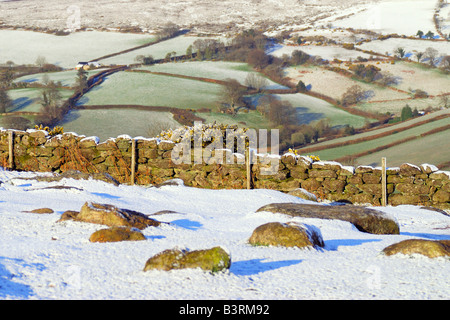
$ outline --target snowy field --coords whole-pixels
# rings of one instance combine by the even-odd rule
[[[310,45],[306,46],[279,46],[270,52],[270,54],[277,57],[282,57],[285,53],[289,56],[296,50],[301,51],[309,55],[314,56],[318,56],[323,59],[331,61],[335,59],[339,59],[344,61],[353,60],[357,59],[359,57],[369,59],[372,55],[358,51],[345,49],[341,47],[337,46],[323,46]]]
[[[416,60],[416,57],[414,56],[415,52],[424,52],[429,47],[436,49],[439,53],[439,56],[444,55],[450,55],[450,41],[433,41],[409,39],[390,38],[385,40],[375,40],[370,42],[366,42],[358,46],[357,47],[363,50],[373,51],[378,53],[385,54],[392,56],[394,55],[397,48],[403,48],[405,51],[405,57],[408,57],[412,60]]]
[[[305,202],[297,198],[271,190],[203,190],[183,186],[147,187],[121,185],[117,186],[93,180],[79,181],[68,179],[50,183],[17,179],[23,177],[33,177],[35,173],[0,172],[0,299],[71,299],[91,300],[95,299],[202,300],[217,299],[242,300],[355,299],[432,299],[447,300],[450,295],[448,277],[450,266],[448,259],[441,258],[431,259],[420,256],[384,256],[379,253],[387,246],[405,239],[450,239],[450,217],[440,213],[413,206],[376,208],[394,217],[399,223],[401,235],[376,235],[360,232],[347,222],[316,219],[292,218],[283,215],[256,211],[261,206],[276,202]],[[105,226],[71,221],[56,222],[65,210],[79,210],[86,201],[105,203],[150,214],[164,209],[177,212],[153,216],[157,220],[170,223],[144,229],[145,241],[109,243],[89,243],[89,235]],[[228,271],[212,275],[197,269],[170,271],[142,271],[147,259],[163,250],[178,247],[194,250],[208,248],[220,245],[231,253],[232,264]],[[266,222],[283,222],[294,221],[306,223],[319,228],[325,243],[323,250],[273,247],[254,247],[248,244],[248,239],[255,228]],[[23,212],[42,207],[52,208],[56,213],[39,215]],[[63,185],[67,189],[44,189]]]
[[[91,61],[108,54],[120,51],[144,44],[144,43],[154,41],[154,37],[150,35],[140,34],[129,34],[113,32],[105,32],[93,31],[72,33],[66,36],[58,36],[44,33],[18,30],[0,30],[0,63],[4,63],[10,60],[17,64],[35,64],[37,58],[40,56],[44,57],[48,63],[52,63],[64,68],[73,68],[81,61]]]
[[[344,19],[338,20],[332,22],[333,26],[345,28],[364,29],[370,30],[384,34],[392,34],[396,33],[400,35],[413,36],[420,30],[426,32],[430,30],[436,34],[436,30],[433,21],[433,14],[438,1],[422,0],[389,0],[387,1],[380,1],[376,3],[367,5],[365,10],[359,12]]]

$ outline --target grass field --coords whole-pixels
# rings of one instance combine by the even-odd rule
[[[305,94],[298,93],[296,94],[283,94],[277,95],[278,99],[289,101],[293,107],[297,108],[299,122],[304,124],[327,118],[331,126],[338,126],[349,125],[356,128],[364,126],[367,121],[372,121],[361,116],[353,115],[341,109],[337,108],[331,104],[325,101]]]
[[[229,125],[236,125],[240,127],[246,127],[256,129],[266,129],[270,128],[270,124],[266,118],[256,111],[249,111],[249,113],[238,113],[233,116],[226,114],[214,112],[204,113],[196,113],[196,115],[204,119],[205,119],[205,123],[212,123],[214,122]]]
[[[130,104],[153,106],[167,106],[186,109],[190,108],[195,109],[207,107],[210,108],[215,106],[221,88],[220,85],[198,81],[184,79],[168,76],[155,75],[146,73],[126,72],[120,72],[108,76],[102,84],[85,94],[79,102],[79,104],[98,105]]]
[[[144,42],[150,42],[155,41],[155,37],[151,35],[94,31],[76,32],[66,36],[58,36],[44,33],[18,30],[0,30],[0,64],[10,60],[18,64],[34,64],[38,56],[42,56],[46,58],[47,62],[66,68],[74,68],[79,61],[90,61],[99,57],[140,45]]]
[[[436,128],[450,124],[450,118],[446,118],[406,130],[400,131],[397,133],[376,139],[353,144],[316,151],[314,151],[321,159],[328,160],[334,160],[346,156],[353,155],[398,141],[402,140],[409,137],[415,137]],[[450,146],[449,142],[445,142],[447,146]],[[442,149],[434,149],[438,151]],[[407,154],[404,155],[407,159]],[[448,134],[448,129],[446,132]]]
[[[41,105],[39,101],[42,93],[41,89],[37,88],[27,88],[23,89],[14,89],[8,91],[10,97],[13,101],[13,109],[6,110],[9,112],[39,112]],[[73,94],[73,90],[61,89],[60,88],[60,92],[63,99],[67,99]]]
[[[170,112],[163,112],[147,111],[131,109],[98,109],[96,110],[74,110],[69,113],[60,124],[64,127],[64,132],[76,132],[77,134],[89,136],[97,136],[102,141],[124,134],[134,137],[138,136],[149,137],[156,137],[162,130],[166,130],[170,128],[174,129],[182,126],[175,120]]]
[[[56,82],[60,81],[63,86],[74,86],[76,82],[77,72],[76,70],[66,70],[68,71],[53,72],[45,73],[41,73],[24,76],[17,78],[14,82],[38,83],[42,83],[44,75],[48,76],[49,80]],[[101,70],[89,70],[87,76],[89,77],[97,73]]]
[[[418,29],[436,32],[433,21],[434,8],[438,1],[420,0],[389,0],[367,5],[367,10],[355,14],[347,18],[339,20],[333,21],[333,26],[358,29],[366,29],[385,34],[390,34],[395,33],[408,36],[415,35]]]
[[[247,63],[234,62],[212,61],[195,61],[191,62],[167,63],[150,66],[144,66],[137,69],[140,70],[146,70],[156,72],[161,72],[184,75],[198,77],[208,78],[218,80],[235,79],[244,85],[245,84],[245,80],[249,73],[256,73]],[[278,84],[267,78],[268,85],[264,89],[281,89],[285,87]]]
[[[450,161],[450,142],[448,138],[450,135],[450,130],[446,131],[423,137],[407,142],[401,144],[394,147],[390,148],[361,157],[355,160],[359,164],[372,165],[377,166],[381,165],[381,158],[386,157],[388,166],[399,166],[404,163],[410,163],[418,165],[425,163],[437,165]],[[445,170],[450,170],[450,166],[439,168]]]
[[[341,99],[343,93],[349,88],[354,85],[358,85],[365,91],[370,91],[371,95],[367,101],[389,100],[400,99],[405,99],[410,97],[410,95],[373,84],[355,80],[335,72],[316,66],[295,66],[297,67],[292,67],[287,70],[287,76],[292,79],[292,82],[296,83],[301,80],[308,86],[310,86],[310,90],[317,92],[336,99]]]
[[[327,148],[325,147],[337,143],[346,143],[353,140],[358,139],[366,139],[372,136],[382,134],[393,130],[400,131],[404,131],[407,127],[417,125],[424,121],[430,121],[438,117],[448,115],[450,114],[450,109],[446,109],[415,118],[402,122],[394,124],[381,128],[368,131],[358,134],[329,140],[318,143],[309,147]]]
[[[124,65],[136,63],[135,59],[137,55],[142,55],[146,56],[151,55],[155,59],[160,59],[165,58],[166,54],[170,52],[176,52],[177,55],[182,55],[186,54],[186,49],[198,39],[206,39],[206,37],[198,37],[182,35],[177,37],[160,42],[152,45],[148,47],[136,50],[101,60],[100,62],[103,64],[108,65],[114,64],[119,65]],[[114,50],[117,52],[118,50]]]
[[[277,57],[282,57],[284,54],[291,55],[293,51],[297,50],[302,51],[312,56],[318,56],[323,59],[331,61],[336,58],[344,61],[353,60],[359,57],[365,58],[369,58],[371,54],[367,54],[359,51],[345,49],[339,46],[323,45],[319,46],[315,45],[303,45],[301,46],[281,46],[272,51],[271,54]]]

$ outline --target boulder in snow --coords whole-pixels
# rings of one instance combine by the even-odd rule
[[[69,211],[61,216],[60,221],[69,220],[99,224],[106,225],[112,227],[118,226],[133,227],[142,230],[149,226],[159,226],[160,222],[150,218],[143,214],[142,213],[126,209],[116,208],[118,207],[108,204],[102,204],[90,202],[86,202],[82,207],[80,212]]]
[[[108,242],[129,241],[135,241],[146,240],[145,236],[143,235],[141,231],[135,228],[125,227],[110,227],[112,228],[98,230],[91,235],[89,239],[90,242]]]
[[[385,255],[389,256],[397,254],[411,255],[418,254],[426,256],[430,258],[443,257],[450,257],[450,240],[435,240],[413,239],[409,239],[394,244],[387,247],[382,251]]]
[[[302,248],[313,247],[323,247],[324,243],[320,232],[317,228],[304,224],[292,223],[294,222],[286,223],[273,222],[271,223],[263,224],[254,230],[249,240],[249,243],[258,246],[273,246],[296,247]]]
[[[399,227],[396,221],[385,213],[372,209],[364,207],[352,206],[335,206],[308,204],[291,203],[274,203],[263,206],[256,211],[265,211],[286,214],[295,217],[315,218],[326,219],[336,219],[350,222],[359,230],[365,232],[375,234],[399,234]]]
[[[199,268],[206,271],[216,272],[231,268],[231,259],[229,253],[221,247],[217,246],[210,249],[190,251],[188,250],[175,248],[163,251],[148,259],[144,267],[144,271],[155,270],[161,270],[168,271],[174,269]]]

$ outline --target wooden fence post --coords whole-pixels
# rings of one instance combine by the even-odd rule
[[[14,165],[14,152],[13,154],[14,146],[14,133],[13,131],[9,131],[8,134],[8,138],[9,150],[8,154],[9,168],[12,169],[13,169]]]
[[[387,190],[386,164],[386,159],[384,156],[382,159],[382,200],[381,202],[382,206],[386,206],[387,204]]]
[[[246,149],[245,159],[246,163],[246,171],[247,185],[247,189],[251,189],[251,167],[250,163],[251,161],[250,157],[251,157],[250,149],[248,146]]]
[[[135,178],[136,160],[136,140],[134,139],[132,139],[131,152],[131,184],[134,185],[135,183]]]

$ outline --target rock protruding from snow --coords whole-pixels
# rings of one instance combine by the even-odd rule
[[[80,212],[76,212],[70,211],[62,215],[60,221],[70,220],[106,225],[112,227],[121,226],[137,228],[142,230],[149,226],[159,226],[160,222],[150,218],[143,214],[142,213],[126,209],[122,209],[109,204],[102,204],[90,202],[86,202],[82,207]]]
[[[143,235],[141,231],[135,228],[125,227],[110,227],[112,228],[102,229],[97,231],[92,234],[89,239],[90,242],[109,242],[130,241],[135,241],[146,240],[145,236]]]
[[[144,267],[144,271],[155,270],[161,270],[168,271],[174,269],[186,269],[199,268],[206,271],[216,272],[231,268],[231,258],[227,251],[219,246],[210,249],[190,251],[188,250],[176,248],[163,251],[148,259]]]
[[[295,217],[315,218],[326,219],[336,219],[350,222],[359,230],[365,232],[375,234],[398,234],[400,233],[398,224],[394,219],[382,212],[370,208],[355,206],[333,206],[295,203],[272,203],[264,206],[258,209],[257,212],[264,211],[286,214]]]
[[[273,246],[296,247],[301,248],[320,247],[324,247],[324,243],[320,232],[317,228],[304,224],[300,224],[291,222],[287,223],[272,222],[272,223],[263,224],[254,230],[249,240],[250,244],[258,246]]]
[[[413,255],[418,254],[426,256],[430,258],[443,257],[450,257],[450,240],[435,240],[413,239],[409,239],[391,245],[387,247],[382,251],[385,255],[389,256],[397,254],[409,255]]]
[[[306,190],[301,188],[297,188],[289,192],[288,194],[291,195],[295,196],[302,199],[311,201],[318,202],[317,198],[313,193],[309,192]]]

